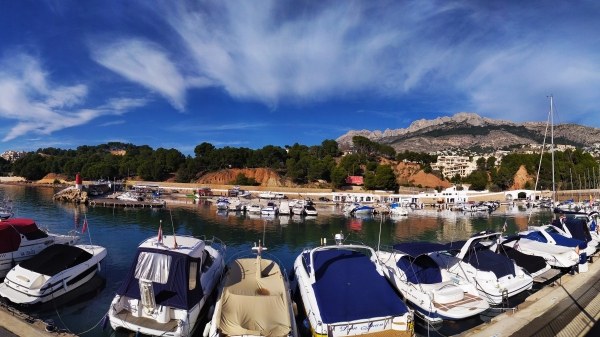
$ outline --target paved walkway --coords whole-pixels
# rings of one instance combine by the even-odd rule
[[[72,337],[76,335],[65,333],[48,332],[45,330],[46,326],[42,321],[33,319],[25,314],[22,313],[11,308],[8,308],[4,305],[0,305],[0,337],[13,337],[17,336],[26,337],[44,337],[48,336],[61,337]]]
[[[565,275],[553,286],[546,286],[531,296],[519,306],[517,311],[504,313],[492,319],[490,323],[484,324],[463,334],[464,337],[475,337],[492,336],[496,337],[511,336],[525,337],[530,336],[542,337],[549,336],[563,336],[567,337],[586,336],[592,328],[598,329],[597,323],[600,318],[600,258],[597,262],[589,264],[589,272],[573,275]]]

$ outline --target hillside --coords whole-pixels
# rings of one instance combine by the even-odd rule
[[[534,144],[542,144],[547,125],[543,122],[528,122],[519,124],[508,121],[485,118],[473,113],[460,112],[451,117],[441,117],[431,120],[420,119],[414,122],[406,129],[388,129],[384,131],[352,130],[336,139],[342,149],[350,148],[353,136],[359,135],[380,143],[391,145],[398,153],[407,150],[418,152],[431,152],[435,150],[443,150],[455,148],[469,149],[478,148],[488,148],[499,149],[511,146]],[[585,147],[600,143],[600,129],[573,124],[559,124],[554,127],[554,137],[555,143]]]
[[[237,175],[240,173],[244,174],[247,178],[253,178],[264,187],[308,187],[306,186],[299,186],[294,184],[277,174],[274,170],[263,168],[255,168],[253,169],[226,169],[206,174],[199,179],[196,183],[203,184],[217,184],[221,185],[228,184],[236,179]],[[443,181],[433,174],[428,174],[423,172],[418,164],[408,163],[393,163],[388,161],[384,164],[393,164],[394,170],[397,176],[397,180],[400,185],[420,186],[426,188],[434,188],[439,186],[448,187],[452,185],[447,181]]]

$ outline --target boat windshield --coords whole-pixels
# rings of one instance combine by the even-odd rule
[[[141,252],[139,255],[135,272],[135,278],[159,283],[166,284],[169,276],[169,272],[171,264],[171,256],[163,254],[151,252]]]

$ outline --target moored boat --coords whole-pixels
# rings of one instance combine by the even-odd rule
[[[343,238],[341,234],[336,234],[336,245],[327,245],[305,250],[295,259],[294,268],[299,291],[313,336],[350,336],[368,334],[392,334],[396,336],[413,336],[413,314],[384,276],[383,269],[379,262],[373,249],[364,245],[342,244]]]
[[[377,256],[384,266],[385,275],[404,297],[421,316],[430,321],[453,320],[458,320],[477,315],[488,309],[489,305],[486,299],[481,297],[478,293],[476,287],[465,278],[449,272],[442,268],[431,258],[429,254],[446,250],[446,246],[438,243],[420,242],[408,242],[394,245],[390,251],[378,251]]]
[[[113,329],[124,329],[152,336],[169,336],[186,337],[191,336],[196,328],[199,315],[218,282],[224,267],[224,260],[225,245],[216,238],[209,240],[180,235],[163,237],[161,233],[158,237],[148,238],[140,244],[131,268],[110,305],[108,316]]]
[[[294,305],[291,298],[291,291],[286,273],[276,261],[262,255],[265,248],[261,246],[259,241],[259,246],[255,247],[256,257],[243,257],[237,258],[227,264],[227,270],[220,287],[218,298],[211,321],[207,325],[204,331],[204,336],[214,337],[235,336],[281,336],[296,337],[298,334],[296,325]]]
[[[0,287],[0,295],[17,304],[29,305],[47,302],[81,286],[91,279],[100,269],[100,262],[107,256],[106,248],[95,245],[76,245],[54,244],[46,248],[31,258],[20,263],[9,271]]]
[[[483,297],[492,305],[499,305],[506,299],[532,288],[533,278],[520,267],[511,259],[491,251],[487,245],[480,244],[480,241],[487,241],[491,237],[497,237],[501,233],[490,233],[475,236],[464,242],[454,242],[447,245],[448,251],[429,254],[433,259],[450,273],[468,280],[475,285],[479,293]]]
[[[7,273],[14,265],[19,263],[32,257],[50,245],[57,244],[63,244],[74,245],[80,238],[75,235],[63,235],[50,233],[39,228],[34,220],[27,218],[10,218],[0,222],[0,278],[5,277]]]

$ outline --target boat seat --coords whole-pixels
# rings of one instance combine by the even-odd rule
[[[462,300],[464,297],[464,293],[463,289],[456,285],[451,281],[441,282],[443,283],[431,284],[421,284],[422,288],[427,291],[433,295],[433,301],[440,304],[446,304],[456,302]]]

